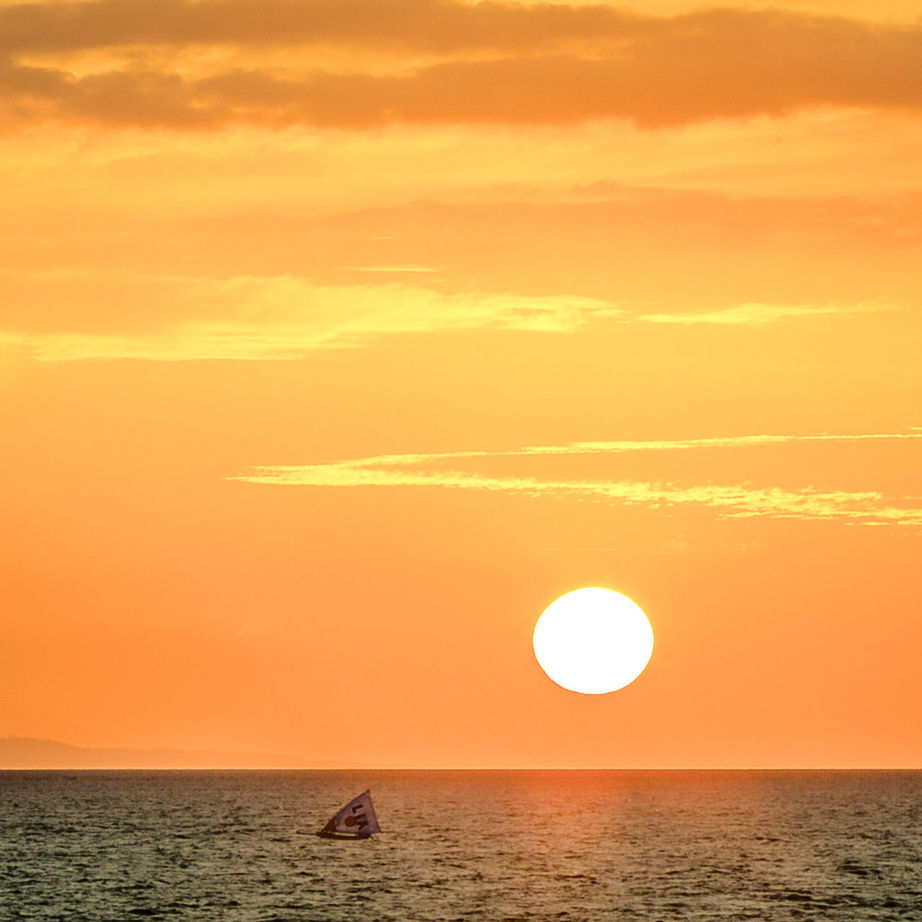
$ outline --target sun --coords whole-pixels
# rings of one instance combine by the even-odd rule
[[[594,587],[577,589],[560,597],[546,608],[535,625],[533,640],[535,656],[548,677],[563,688],[584,694],[604,694],[624,687],[636,679],[644,670],[652,655],[654,640],[652,628],[644,612],[626,596],[608,589]]]

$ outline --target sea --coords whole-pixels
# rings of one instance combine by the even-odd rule
[[[222,922],[413,922],[662,920],[778,920],[922,920],[922,772],[855,771],[0,771],[0,920],[122,921],[140,919]],[[365,841],[328,841],[313,834],[340,806],[369,788],[383,833]]]

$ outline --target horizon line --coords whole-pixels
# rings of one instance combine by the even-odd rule
[[[744,766],[626,766],[612,767],[586,766],[576,767],[542,766],[412,767],[349,767],[271,766],[180,766],[72,766],[38,766],[0,767],[0,773],[13,772],[247,772],[441,772],[718,772],[922,772],[922,766]]]

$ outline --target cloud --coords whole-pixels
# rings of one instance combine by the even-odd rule
[[[434,274],[439,272],[440,270],[434,267],[418,265],[380,265],[378,266],[355,266],[343,267],[349,271],[372,273],[415,274]]]
[[[623,34],[645,28],[648,18],[602,6],[571,7],[564,4],[544,4],[530,7],[498,2],[465,3],[448,0],[220,0],[95,0],[75,3],[47,2],[0,8],[0,52],[38,52],[109,48],[129,45],[338,45],[363,48],[374,46],[443,53],[477,49],[512,50],[554,49],[573,41],[597,42],[599,35]]]
[[[128,359],[158,361],[296,359],[315,349],[359,347],[387,335],[415,335],[476,330],[570,333],[593,323],[726,324],[760,324],[805,316],[829,317],[886,309],[888,305],[785,305],[751,304],[721,310],[673,314],[646,314],[611,301],[570,294],[533,296],[506,292],[467,291],[448,293],[405,282],[325,286],[297,276],[239,276],[226,279],[175,275],[133,275],[128,273],[67,270],[37,272],[0,270],[0,296],[6,303],[6,328],[0,328],[0,344],[40,361]],[[425,276],[438,272],[424,265],[352,267],[362,274]],[[92,305],[92,310],[74,309],[80,305]]]
[[[311,465],[263,466],[227,479],[257,484],[324,487],[428,487],[540,497],[545,496],[585,498],[655,508],[680,505],[694,505],[715,509],[722,517],[759,517],[841,521],[856,524],[922,527],[922,508],[908,500],[887,499],[878,491],[822,491],[811,487],[797,490],[746,485],[682,484],[649,481],[552,479],[518,476],[495,476],[479,472],[445,469],[446,462],[538,454],[578,455],[590,453],[736,447],[810,441],[902,440],[922,438],[922,432],[864,434],[772,435],[636,442],[584,442],[561,446],[528,447],[507,452],[466,451],[447,453],[390,455]]]
[[[911,440],[922,438],[922,427],[917,434],[914,427],[908,427],[912,431],[901,433],[880,433],[846,434],[823,433],[802,435],[774,434],[671,440],[651,440],[591,441],[573,442],[563,446],[532,446],[517,450],[511,454],[544,454],[573,455],[593,453],[616,453],[646,451],[667,451],[697,449],[747,447],[810,442],[845,442]]]
[[[175,277],[120,277],[95,279],[103,288],[114,283],[118,294],[132,293],[135,329],[44,331],[24,329],[0,330],[0,345],[23,352],[40,361],[65,361],[123,359],[174,361],[218,359],[253,360],[295,359],[314,349],[357,346],[384,335],[486,329],[549,332],[567,332],[595,319],[621,316],[622,308],[605,301],[572,295],[538,296],[475,292],[449,294],[405,284],[323,286],[293,276],[232,278],[227,280]],[[86,273],[56,273],[53,278],[73,290],[74,281],[86,281]],[[124,301],[110,297],[117,304],[112,323],[118,323]],[[79,312],[70,311],[69,327],[80,320]],[[147,317],[147,327],[137,326],[139,314]],[[172,319],[158,321],[163,313]],[[92,286],[83,295],[93,295]]]
[[[699,312],[646,314],[636,318],[645,322],[669,324],[678,324],[759,325],[792,318],[829,315],[842,315],[873,312],[896,309],[891,305],[881,304],[829,305],[812,305],[808,304],[786,305],[759,303],[749,303],[719,310]]]
[[[363,129],[394,123],[568,124],[594,119],[625,119],[649,128],[768,114],[776,116],[818,106],[922,108],[918,63],[922,56],[922,27],[872,23],[780,11],[706,10],[669,18],[642,16],[599,6],[472,4],[439,0],[409,3],[396,0],[327,0],[311,2],[178,2],[174,0],[97,0],[91,3],[26,5],[0,8],[0,51],[8,60],[0,69],[3,117],[9,125],[48,120],[149,128],[214,129],[239,122],[274,127],[301,125]],[[131,54],[113,69],[77,77],[61,66],[30,64],[25,57],[91,48],[144,48],[167,45],[178,58],[175,72],[141,66]],[[349,71],[276,70],[258,57],[268,47],[306,45],[355,49]],[[249,48],[254,66],[189,76],[203,65],[183,62],[188,47],[203,44]],[[361,70],[362,56],[403,49],[387,72]]]

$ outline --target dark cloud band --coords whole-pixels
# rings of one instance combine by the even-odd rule
[[[131,45],[167,45],[210,44],[254,45],[319,43],[403,48],[442,53],[484,48],[514,50],[554,47],[572,40],[596,41],[601,36],[645,29],[646,18],[602,6],[572,7],[559,3],[524,7],[510,3],[486,2],[474,4],[444,0],[174,0],[95,0],[83,3],[59,2],[24,4],[0,9],[0,50],[8,52],[56,51]]]
[[[14,7],[0,10],[0,18],[20,25],[4,31],[8,63],[0,69],[6,124],[47,119],[142,127],[213,128],[235,123],[366,128],[392,123],[467,123],[564,124],[599,118],[626,119],[647,127],[675,125],[708,119],[776,115],[819,106],[916,109],[922,106],[922,29],[779,12],[716,10],[665,19],[644,18],[599,7],[510,7],[500,4],[416,3],[404,2],[270,3],[257,12],[246,3],[166,3],[156,15],[149,0],[102,0],[96,3]],[[131,66],[76,78],[62,68],[29,66],[15,55],[42,45],[51,49],[161,42],[181,48],[187,43],[298,43],[307,40],[380,46],[399,43],[420,52],[440,48],[448,58],[426,66],[397,68],[390,73],[328,72],[281,73],[266,67],[220,72],[196,80],[173,72]],[[479,43],[504,53],[488,60],[464,55]],[[22,23],[44,16],[58,24],[43,34],[37,24],[26,30]],[[557,45],[578,40],[580,45],[562,53]],[[422,21],[421,9],[432,11],[432,20]]]

